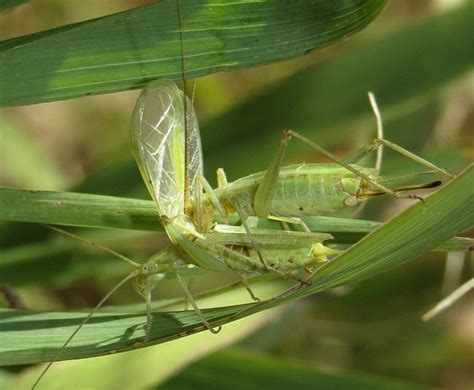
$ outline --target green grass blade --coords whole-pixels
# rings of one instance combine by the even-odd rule
[[[346,283],[366,278],[403,264],[432,249],[442,242],[471,226],[474,222],[474,210],[471,206],[474,200],[474,166],[472,165],[461,174],[436,193],[411,207],[390,221],[374,231],[334,261],[321,269],[317,274],[311,287],[295,288],[273,299],[261,303],[236,306],[216,307],[203,311],[206,318],[215,325],[222,324],[280,305],[287,301],[296,299]],[[15,310],[2,310],[0,316],[0,329],[3,339],[0,354],[0,364],[13,364],[30,363],[50,360],[61,343],[70,333],[73,326],[79,323],[84,314],[76,313],[57,313],[51,312],[39,313]],[[84,327],[72,345],[64,351],[63,358],[67,359],[98,355],[137,348],[135,344],[143,335],[143,315],[115,312],[112,314],[102,313],[91,320],[91,324]],[[186,312],[171,312],[154,314],[152,337],[152,344],[163,342],[202,330],[203,326],[192,311]]]
[[[182,79],[180,35],[178,31],[178,18],[175,0],[168,0],[116,14],[13,39],[0,44],[0,102],[1,106],[38,103],[93,94],[106,93],[137,88],[154,78]],[[234,70],[293,58],[330,44],[362,29],[376,17],[386,4],[386,0],[367,0],[337,1],[330,0],[292,1],[278,0],[226,2],[215,0],[187,0],[181,2],[181,10],[186,77],[193,78],[219,71]]]
[[[66,192],[34,191],[0,187],[0,220],[20,222],[26,222],[84,227],[114,228],[157,231],[163,230],[159,220],[159,216],[153,201],[98,195]],[[333,235],[336,243],[345,244],[352,244],[380,225],[380,223],[355,219],[318,216],[304,218],[305,222],[311,231],[329,233]],[[470,239],[453,238],[436,247],[440,251],[466,251],[471,244]],[[279,223],[272,221],[260,220],[257,227],[281,229]],[[10,257],[5,251],[1,257]]]
[[[141,389],[152,389],[154,385],[168,378],[183,366],[212,352],[218,350],[247,336],[263,326],[274,317],[275,313],[267,312],[237,323],[230,324],[226,332],[220,334],[218,338],[209,333],[203,332],[190,338],[181,339],[155,348],[141,349],[131,353],[108,356],[101,359],[86,359],[79,361],[60,362],[55,364],[43,380],[39,388],[55,389],[69,389],[72,383],[76,389],[116,389],[120,388]],[[4,388],[17,390],[30,389],[32,384],[37,378],[43,366],[39,366],[22,372],[6,384]],[[118,373],[118,375],[104,375],[104,373]]]
[[[0,220],[23,222],[30,222],[76,226],[105,227],[145,230],[162,230],[159,220],[159,216],[154,202],[150,201],[117,197],[66,192],[38,191],[21,190],[0,187]]]

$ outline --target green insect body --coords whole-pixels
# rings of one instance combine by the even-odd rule
[[[336,164],[296,164],[287,166],[281,168],[279,175],[275,193],[271,202],[269,214],[275,216],[288,216],[293,217],[308,216],[329,215],[348,207],[354,206],[368,198],[364,194],[375,189],[361,178],[350,171]],[[247,215],[256,216],[254,201],[257,190],[264,177],[265,172],[260,172],[242,178],[216,189],[215,193],[226,209],[229,214],[236,212],[233,201],[238,200]],[[353,165],[352,166],[376,180],[375,169]],[[203,202],[203,208],[212,212],[211,202],[207,196]]]
[[[147,85],[138,99],[131,121],[131,145],[140,171],[152,197],[155,201],[161,221],[172,244],[151,257],[145,264],[139,264],[113,251],[108,251],[132,264],[133,270],[109,292],[87,316],[66,341],[35,382],[34,388],[75,335],[112,294],[126,282],[133,279],[136,291],[145,298],[147,311],[147,325],[144,343],[149,341],[152,327],[151,294],[154,287],[169,273],[175,274],[189,302],[193,307],[202,324],[213,333],[217,332],[202,314],[181,275],[186,269],[196,266],[209,271],[235,270],[242,275],[254,275],[270,272],[299,279],[301,274],[311,275],[320,265],[342,251],[322,244],[334,238],[329,234],[310,232],[300,217],[328,215],[348,207],[352,207],[375,195],[386,194],[394,196],[402,189],[430,188],[440,182],[391,190],[381,184],[385,181],[379,175],[379,163],[374,170],[341,161],[303,136],[291,131],[284,132],[280,146],[267,171],[256,173],[228,183],[222,170],[218,171],[218,188],[212,189],[203,176],[203,160],[197,119],[191,103],[172,81],[156,80]],[[282,167],[283,156],[288,140],[293,137],[299,139],[335,162],[335,164],[298,164]],[[361,156],[383,144],[425,166],[449,177],[453,175],[404,149],[383,139],[379,134],[377,142],[356,152],[356,156]],[[267,218],[282,222],[282,229],[261,228],[259,223]],[[295,231],[284,228],[286,223],[300,224],[304,231]],[[381,121],[373,96],[369,95],[380,126]],[[241,224],[229,225],[226,220],[237,220]],[[225,224],[219,224],[216,218],[219,214]],[[253,299],[257,299],[247,285]],[[258,223],[251,224],[252,218]]]
[[[156,80],[147,85],[140,96],[132,117],[131,132],[132,148],[140,170],[150,192],[156,203],[162,223],[172,243],[177,247],[181,257],[177,270],[185,264],[193,264],[210,271],[221,271],[228,268],[241,273],[259,273],[272,271],[285,275],[312,267],[338,252],[321,244],[333,237],[310,232],[299,217],[331,214],[348,207],[352,207],[372,196],[386,193],[395,195],[394,191],[387,189],[380,184],[379,170],[342,162],[299,134],[292,131],[284,132],[279,148],[267,171],[253,174],[228,184],[223,171],[218,171],[218,188],[213,190],[203,176],[203,162],[198,123],[191,102],[173,82],[165,80]],[[298,138],[340,164],[301,164],[282,166],[283,157],[288,142],[293,137]],[[250,230],[247,221],[248,216],[279,218],[284,223],[300,224],[308,234],[313,234],[311,241],[290,236],[291,232],[283,230],[278,234],[264,239],[265,234],[257,229]],[[237,243],[234,232],[216,229],[216,212],[224,218],[238,213],[242,225],[238,228],[249,240]],[[367,154],[363,149],[357,156]],[[166,263],[166,258],[159,261]]]
[[[374,195],[396,193],[379,184],[379,170],[342,162],[304,137],[292,131],[285,132],[277,152],[268,169],[228,183],[222,171],[218,178],[219,187],[213,190],[203,176],[203,161],[198,122],[191,102],[172,81],[158,80],[148,84],[141,93],[132,116],[130,132],[132,150],[145,183],[156,204],[160,219],[172,244],[152,257],[144,265],[126,259],[135,268],[105,296],[68,338],[53,360],[49,363],[35,383],[34,388],[64,349],[81,328],[114,292],[127,281],[133,280],[136,291],[145,298],[147,310],[147,325],[144,343],[149,341],[152,327],[151,302],[151,290],[169,273],[174,273],[186,296],[203,325],[213,333],[218,333],[204,317],[181,277],[181,273],[188,268],[196,266],[209,271],[233,270],[243,275],[254,275],[271,272],[298,279],[301,274],[311,275],[320,265],[342,251],[323,245],[333,238],[330,234],[287,230],[254,228],[246,220],[251,217],[280,219],[283,224],[303,222],[298,218],[306,216],[329,215],[348,207],[353,207]],[[334,164],[301,164],[282,166],[283,156],[288,140],[293,137],[298,138],[334,161]],[[394,149],[429,167],[448,175],[448,173],[391,143]],[[217,224],[216,213],[224,220],[237,214],[241,225]],[[390,147],[383,139],[377,140]],[[256,298],[247,286],[251,296]]]
[[[295,275],[304,270],[311,272],[318,266],[328,260],[328,256],[333,256],[340,253],[339,250],[328,248],[321,243],[333,238],[330,234],[320,233],[311,233],[292,231],[277,231],[270,229],[259,229],[251,233],[258,245],[258,251],[254,248],[245,231],[239,227],[223,225],[227,228],[218,227],[216,232],[207,234],[205,239],[198,245],[221,260],[227,267],[237,272],[252,275],[268,272],[260,258],[268,259],[268,266],[290,277]],[[216,243],[222,244],[216,247]]]
[[[195,184],[203,179],[202,156],[198,125],[191,102],[187,100],[187,124],[184,119],[184,95],[172,81],[160,80],[151,83],[145,88],[138,100],[132,119],[131,134],[133,149],[140,170],[157,205],[164,226],[172,243],[182,248],[193,263],[207,270],[219,271],[232,264],[231,268],[239,272],[238,263],[245,263],[245,256],[232,251],[224,245],[217,243],[210,237],[204,237],[201,233],[212,233],[216,208],[210,200],[210,196],[199,196],[202,190]],[[246,194],[250,195],[256,186],[240,186],[239,181],[213,192],[218,197],[228,203],[242,200],[246,210],[251,203],[245,198]],[[254,183],[255,179],[251,176],[240,180],[240,183]],[[188,166],[183,163],[186,152],[191,156]],[[243,272],[249,269],[259,269],[253,265],[242,267]],[[295,183],[293,174],[284,183]],[[196,223],[198,207],[201,221],[206,223]],[[185,199],[185,189],[188,185],[189,199]],[[306,177],[304,166],[301,173],[300,177]],[[240,261],[235,261],[234,256],[240,257]],[[247,260],[251,264],[253,260],[250,256]],[[187,210],[195,211],[188,214]],[[185,182],[187,176],[189,181]]]
[[[230,269],[240,273],[254,275],[270,271],[261,260],[262,257],[269,260],[268,265],[280,273],[291,276],[305,266],[310,272],[316,266],[328,260],[328,256],[332,256],[341,252],[325,247],[322,242],[333,239],[330,234],[286,231],[273,231],[261,229],[252,230],[252,237],[258,245],[258,252],[253,246],[245,230],[239,226],[226,226],[228,227],[238,229],[238,233],[224,229],[220,226],[204,235],[193,232],[184,235],[180,227],[174,224],[166,230],[173,236],[177,246],[177,250],[182,249],[181,262],[183,266],[187,263],[196,265],[208,271],[222,271],[226,269]],[[170,258],[164,257],[159,259],[154,259],[158,273],[170,262]]]

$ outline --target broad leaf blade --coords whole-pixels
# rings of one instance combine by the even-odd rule
[[[28,104],[131,89],[143,86],[147,81],[157,78],[182,79],[181,48],[176,0],[165,0],[154,4],[105,17],[13,39],[0,44],[0,102],[0,106]],[[180,9],[186,77],[191,78],[205,75],[218,71],[234,70],[293,58],[330,44],[364,28],[385,6],[387,0],[302,0],[289,2],[282,0],[223,2],[216,0],[187,0],[180,2]]]

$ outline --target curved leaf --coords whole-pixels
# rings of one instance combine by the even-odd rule
[[[13,39],[0,44],[0,105],[31,104],[93,94],[106,93],[137,88],[154,78],[182,79],[182,51],[180,43],[183,37],[184,60],[187,79],[219,71],[234,70],[293,58],[330,44],[362,29],[376,17],[386,4],[386,0],[301,0],[293,1],[279,0],[223,2],[216,0],[188,0],[180,2],[182,37],[178,20],[176,0],[165,0],[157,3],[116,14]]]
[[[298,285],[272,299],[256,304],[210,308],[203,311],[205,316],[213,325],[224,324],[305,296],[349,282],[366,278],[400,265],[435,247],[439,243],[474,224],[474,210],[471,206],[474,201],[474,165],[470,165],[464,172],[435,194],[416,204],[371,233],[336,259],[320,269],[317,273],[311,286]],[[60,344],[82,320],[84,313],[59,313],[49,312],[41,313],[17,310],[0,310],[0,329],[3,339],[0,349],[0,364],[22,364],[52,360]],[[97,314],[80,332],[69,348],[65,349],[61,359],[69,359],[125,351],[137,348],[136,343],[144,337],[144,315],[121,312]],[[192,311],[155,313],[150,345],[163,342],[204,330],[204,326]]]

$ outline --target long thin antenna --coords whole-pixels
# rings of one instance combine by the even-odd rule
[[[180,43],[181,67],[181,74],[183,85],[183,90],[184,124],[185,145],[184,146],[185,150],[184,169],[184,208],[185,212],[189,207],[190,203],[190,194],[189,165],[190,159],[188,145],[188,118],[187,111],[188,113],[187,100],[187,87],[185,75],[185,60],[184,53],[183,34],[180,3],[179,0],[176,0],[176,8],[177,12]]]
[[[61,355],[64,350],[70,342],[75,336],[89,320],[118,289],[124,284],[131,279],[137,276],[140,270],[135,270],[122,280],[105,295],[105,296],[94,308],[84,319],[80,324],[68,338],[64,343],[61,348],[57,351],[54,357],[48,364],[44,369],[33,385],[31,389],[34,390],[44,376],[50,368],[58,359]]]
[[[368,92],[369,100],[373,111],[376,118],[377,128],[377,139],[384,139],[383,130],[383,124],[380,111],[374,95],[372,92]],[[380,144],[377,150],[377,155],[376,159],[375,168],[377,174],[380,174],[382,164],[383,154],[383,144]]]
[[[62,234],[76,239],[98,248],[107,252],[120,259],[125,261],[135,267],[139,267],[140,264],[112,249],[101,245],[93,241],[90,241],[80,236],[74,234],[65,230],[49,225],[42,225],[52,230]]]

